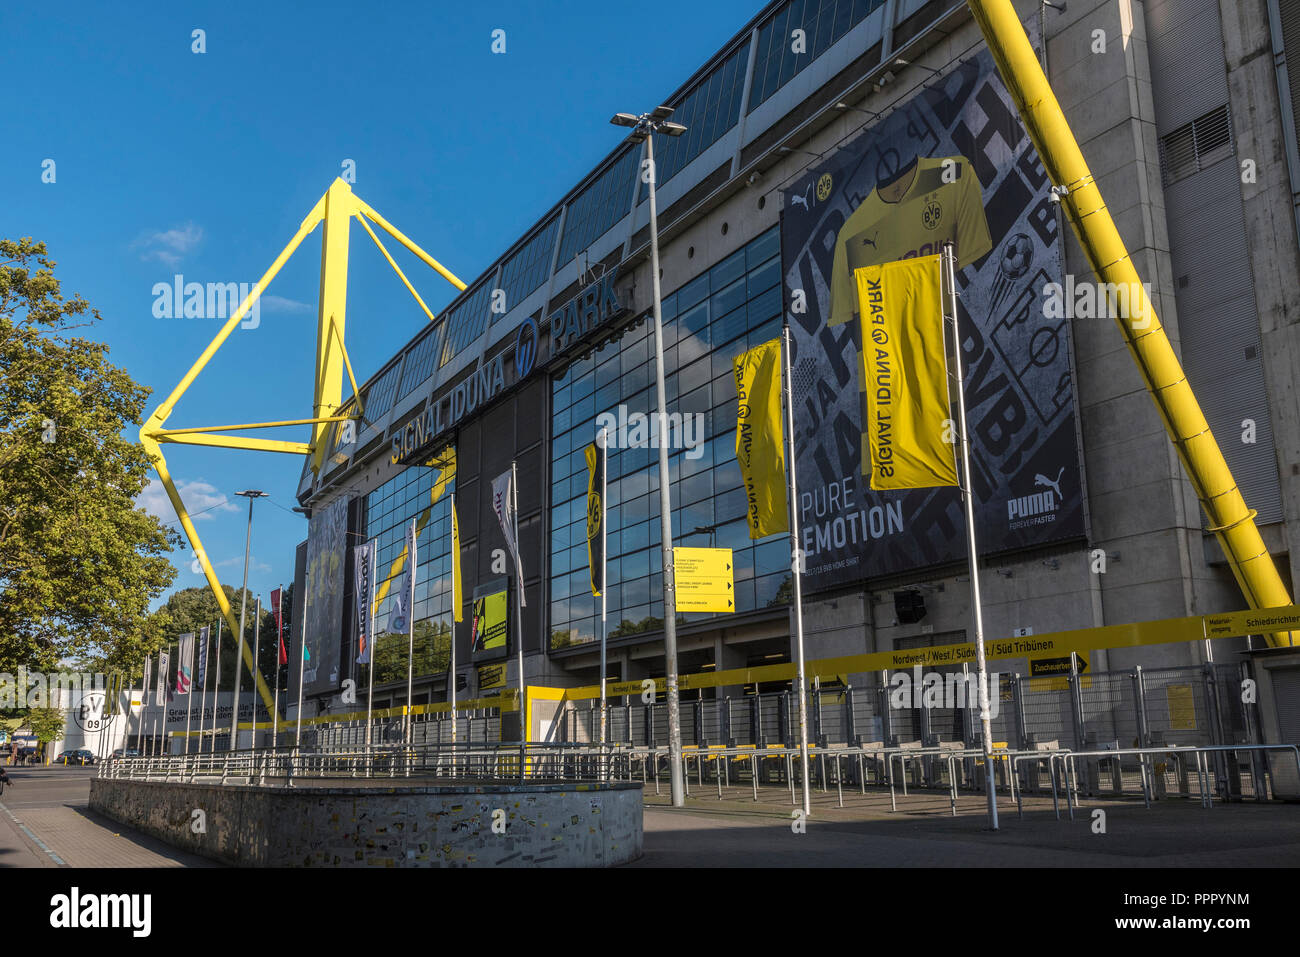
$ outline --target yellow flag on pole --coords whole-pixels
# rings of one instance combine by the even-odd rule
[[[950,414],[941,294],[940,255],[859,268],[855,273],[862,329],[862,385],[866,396],[862,468],[874,490],[908,489],[958,485],[955,458],[955,429]]]
[[[738,398],[738,417],[736,439],[736,453],[745,487],[747,520],[751,540],[789,530],[786,495],[785,456],[781,412],[782,368],[780,339],[774,339],[737,356],[732,362]]]

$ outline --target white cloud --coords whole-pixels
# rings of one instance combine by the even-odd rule
[[[140,254],[143,261],[157,260],[171,267],[176,266],[184,256],[197,247],[203,236],[203,229],[192,223],[187,223],[182,227],[175,227],[143,236],[133,242],[130,248],[145,250]]]
[[[224,512],[238,512],[239,508],[213,486],[201,479],[187,481],[183,480],[177,483],[177,489],[192,520],[196,522],[214,518],[218,514]],[[176,522],[178,517],[160,480],[154,477],[136,500],[136,504],[165,522]]]
[[[260,299],[261,306],[269,312],[294,313],[299,313],[312,310],[314,306],[310,304],[275,295],[263,295]]]

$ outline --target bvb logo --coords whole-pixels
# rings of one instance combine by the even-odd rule
[[[926,228],[932,230],[938,227],[942,218],[942,207],[936,202],[932,201],[926,204],[922,214],[923,222]]]
[[[590,541],[600,532],[602,509],[600,492],[593,492],[588,498],[587,521],[587,537]]]
[[[824,173],[819,179],[817,185],[817,197],[819,201],[825,202],[830,195],[833,185],[833,181],[830,173]]]

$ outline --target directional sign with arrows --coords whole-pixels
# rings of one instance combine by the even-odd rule
[[[673,551],[677,611],[735,612],[733,559],[732,550],[728,548],[701,548],[675,547]]]

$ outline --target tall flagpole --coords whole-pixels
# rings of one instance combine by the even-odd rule
[[[370,549],[370,572],[368,588],[364,600],[368,603],[365,611],[367,619],[367,640],[368,688],[366,734],[367,760],[367,776],[369,776],[371,756],[370,751],[372,744],[372,721],[373,683],[376,655],[376,645],[374,629],[374,604],[373,595],[375,587],[376,549],[372,541]]]
[[[408,745],[412,742],[413,732],[412,724],[413,662],[413,648],[415,578],[417,567],[416,519],[412,517],[410,525],[411,533],[408,563],[410,585],[408,599],[407,617],[408,621],[408,678],[406,708],[406,731],[405,740]]]
[[[146,719],[148,712],[148,699],[149,667],[149,657],[147,654],[143,664],[142,683],[142,703],[137,730],[137,752],[143,755],[143,739]]]
[[[516,462],[512,458],[511,469],[511,489],[515,547],[519,582],[516,597],[516,619],[517,655],[519,678],[519,716],[521,732],[520,742],[527,743],[530,730],[527,726],[526,692],[524,668],[522,614],[523,600],[522,587],[522,545],[520,541],[518,526],[518,507]]]
[[[198,745],[198,753],[202,754],[203,748],[206,706],[208,670],[210,670],[208,653],[210,638],[210,627],[205,625],[204,631],[204,645],[201,659],[204,671],[201,692],[200,717],[200,735]]]
[[[217,720],[219,709],[220,681],[221,673],[221,660],[220,656],[222,629],[222,616],[218,615],[217,624],[216,656],[216,669],[214,679],[214,712],[212,726],[212,735],[210,752],[215,753],[215,747]]]
[[[602,439],[599,443],[602,466],[601,473],[600,504],[601,510],[601,625],[600,670],[600,744],[603,750],[606,744],[607,724],[607,599],[608,584],[606,580],[607,558],[606,553],[607,533],[606,524],[607,512],[606,501],[608,428],[601,430]]]
[[[253,673],[251,681],[251,723],[252,729],[250,733],[250,755],[256,750],[257,732],[257,687],[259,672],[260,626],[260,594],[256,600],[256,608],[253,623]]]
[[[943,243],[943,276],[946,282],[953,334],[953,353],[960,428],[963,488],[962,492],[965,505],[972,606],[979,684],[978,696],[984,757],[989,826],[993,830],[999,830],[992,762],[992,739],[990,719],[988,677],[986,663],[976,537],[974,491],[970,463],[970,449],[964,393],[955,281],[955,255],[953,242]]]
[[[304,575],[304,587],[303,591],[304,607],[300,631],[301,637],[299,660],[299,676],[296,717],[295,750],[301,747],[303,711],[303,697],[305,666],[307,656],[306,647],[306,627],[308,616],[308,603],[310,590],[308,585],[309,575]]]
[[[273,752],[278,746],[278,708],[280,668],[280,651],[283,641],[283,630],[282,623],[285,616],[284,602],[285,594],[283,583],[277,587],[280,594],[279,604],[280,614],[277,620],[277,629],[275,647],[276,662],[275,673],[275,683],[273,699],[273,727],[272,748]]]
[[[456,727],[457,669],[455,624],[457,608],[453,607],[452,614],[450,640],[450,661],[448,679],[450,694],[451,718],[451,744],[455,745],[457,738]],[[457,602],[459,594],[456,577],[457,559],[455,552],[456,542],[455,493],[453,490],[450,494],[451,522],[449,524],[449,535],[451,543],[452,591],[452,602]]]
[[[784,370],[783,395],[786,413],[786,432],[788,437],[786,470],[788,477],[788,503],[793,591],[793,615],[796,633],[800,747],[803,806],[805,818],[811,815],[809,775],[807,698],[801,581],[803,558],[799,542],[798,504],[795,462],[795,439],[793,410],[789,328],[785,325],[782,332],[782,350]]]
[[[192,695],[194,660],[197,634],[191,638],[189,667],[190,673],[190,679],[187,686],[186,699],[186,713],[185,755],[188,755],[190,750],[190,740],[192,705]]]

